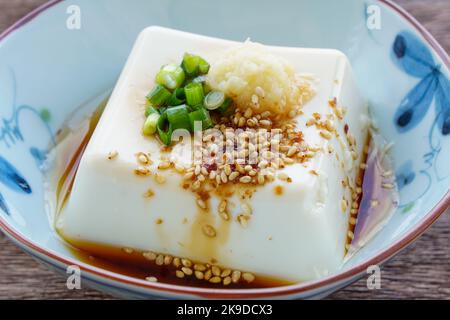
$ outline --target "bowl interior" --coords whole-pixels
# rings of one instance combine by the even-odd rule
[[[375,255],[395,242],[414,227],[443,197],[449,189],[450,171],[448,161],[450,154],[450,95],[449,72],[448,67],[419,33],[404,19],[380,1],[307,1],[287,0],[281,5],[276,1],[230,1],[135,0],[131,3],[120,0],[74,0],[69,3],[61,2],[51,7],[0,41],[0,154],[0,217],[12,228],[34,243],[67,257],[72,256],[50,227],[44,208],[42,172],[38,168],[45,158],[45,151],[66,118],[81,106],[94,106],[113,87],[140,30],[151,25],[158,25],[195,33],[241,41],[247,38],[270,45],[330,48],[342,50],[350,58],[360,89],[369,99],[372,113],[383,136],[393,142],[392,153],[396,166],[397,180],[401,189],[401,205],[387,226],[365,247],[343,267],[347,269]],[[69,29],[66,22],[71,15],[71,5],[76,5],[81,13],[80,29]],[[379,12],[382,25],[370,24]],[[409,114],[406,106],[411,106],[413,115]]]

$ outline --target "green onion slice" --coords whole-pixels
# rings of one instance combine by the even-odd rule
[[[200,74],[207,74],[209,71],[210,67],[209,63],[205,60],[203,58],[199,57],[199,64],[198,66]]]
[[[190,53],[185,53],[182,63],[182,67],[185,72],[187,76],[192,78],[197,77],[200,73],[200,75],[204,75],[208,73],[210,68],[210,66],[208,62],[201,57],[196,55],[188,54]]]
[[[207,110],[215,110],[222,106],[225,101],[225,95],[223,92],[217,91],[211,91],[211,92],[207,94],[204,100],[204,104]]]
[[[217,110],[218,111],[222,114],[224,115],[229,113],[230,110],[231,112],[231,108],[233,101],[231,98],[227,97],[223,103]]]
[[[159,137],[162,143],[166,145],[170,145],[173,131],[172,127],[169,122],[168,120],[167,113],[163,113],[158,120],[157,125],[157,129]]]
[[[168,108],[166,112],[169,123],[173,130],[180,129],[185,129],[189,131],[191,131],[191,123],[190,121],[188,109],[186,105],[181,105],[174,107]]]
[[[151,113],[147,118],[144,124],[143,129],[143,134],[147,136],[150,136],[156,133],[157,129],[157,124],[160,117],[160,115],[157,111],[156,113]]]
[[[186,97],[187,104],[190,106],[195,106],[199,104],[203,103],[204,96],[203,87],[201,83],[190,83],[184,88]]]
[[[161,85],[168,89],[173,90],[181,86],[185,79],[185,73],[182,67],[175,64],[170,64],[162,67],[158,73],[156,77],[156,82]]]
[[[158,109],[157,109],[150,104],[149,103],[146,107],[145,112],[145,116],[147,117],[151,114],[156,113],[160,114],[159,113]]]
[[[165,105],[170,98],[171,96],[171,92],[161,85],[157,85],[148,95],[147,98],[152,105],[158,107]]]
[[[195,122],[200,121],[202,125],[202,131],[210,128],[213,127],[213,123],[210,116],[209,112],[205,108],[201,108],[197,110],[190,113],[189,116],[191,124],[192,130],[194,130],[195,126]]]
[[[186,99],[184,88],[177,88],[172,94],[171,98],[169,99],[168,104],[170,106],[176,106],[181,105],[185,103]]]

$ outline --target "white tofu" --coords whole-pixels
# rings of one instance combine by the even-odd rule
[[[209,213],[199,212],[194,193],[180,187],[182,176],[171,169],[163,172],[167,182],[158,185],[153,177],[139,177],[132,172],[137,168],[136,152],[150,152],[154,162],[150,169],[155,173],[160,153],[160,143],[155,139],[144,138],[141,133],[144,97],[154,85],[154,78],[161,65],[179,61],[185,52],[197,53],[213,63],[215,55],[235,43],[152,26],[144,30],[139,37],[100,121],[83,155],[68,203],[57,219],[56,228],[68,241],[80,241],[168,254],[206,263],[214,259],[222,266],[294,282],[305,281],[320,278],[338,270],[344,258],[350,207],[344,213],[341,207],[341,198],[351,199],[349,191],[344,189],[341,182],[346,176],[353,182],[358,171],[360,160],[352,160],[344,132],[344,125],[348,124],[349,130],[355,137],[358,155],[362,154],[368,131],[368,116],[367,103],[359,94],[347,59],[341,52],[333,50],[269,47],[270,51],[288,60],[299,73],[310,73],[320,79],[316,95],[304,108],[305,115],[298,117],[299,128],[303,130],[306,142],[327,150],[331,144],[335,153],[321,152],[305,165],[299,164],[291,165],[282,170],[292,177],[292,184],[276,180],[257,189],[250,201],[253,213],[246,229],[235,220],[241,210],[241,199],[233,198],[232,221],[226,222],[219,217],[217,208],[220,199],[212,197]],[[305,123],[314,111],[324,115],[332,112],[328,101],[337,97],[338,106],[346,106],[347,111],[344,120],[334,122],[342,139],[323,140],[315,127],[306,127]],[[217,232],[216,238],[208,238],[201,231],[203,224],[213,225]],[[148,200],[142,196],[150,188],[156,194]],[[118,151],[118,157],[111,161],[106,158],[111,151]],[[274,191],[275,186],[283,186],[283,195],[276,195]],[[310,174],[314,169],[319,175]],[[162,224],[154,223],[161,218]]]

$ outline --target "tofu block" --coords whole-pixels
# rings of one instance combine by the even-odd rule
[[[292,282],[299,282],[321,278],[337,271],[340,267],[344,257],[351,206],[351,189],[343,186],[345,179],[354,189],[368,133],[369,120],[367,102],[360,95],[352,75],[351,67],[345,55],[335,50],[273,47],[268,47],[271,52],[284,58],[292,64],[299,73],[308,73],[319,79],[316,96],[302,108],[304,113],[297,117],[298,128],[303,131],[305,141],[321,150],[307,163],[290,165],[280,170],[292,178],[292,182],[277,180],[255,188],[252,197],[245,202],[251,205],[252,215],[245,228],[236,220],[245,205],[237,195],[229,201],[232,219],[225,221],[218,215],[219,197],[214,196],[209,200],[209,212],[200,211],[194,193],[181,187],[183,176],[174,170],[157,171],[162,147],[156,139],[146,138],[141,134],[145,95],[153,88],[155,75],[162,65],[179,61],[185,52],[197,53],[213,64],[215,56],[236,43],[157,27],[149,27],[140,34],[100,121],[82,157],[69,200],[57,218],[56,227],[59,233],[70,242],[84,242],[161,253],[205,263],[215,261],[221,266]],[[325,117],[340,107],[344,108],[343,120],[336,117],[333,121],[339,137],[324,138],[319,128],[305,124],[317,113]],[[140,152],[150,153],[154,162],[149,168],[154,174],[150,177],[141,177],[133,173],[137,167],[136,154]],[[217,234],[212,238],[201,232],[205,225],[213,226]],[[156,172],[165,177],[165,183],[159,183],[155,177]],[[110,152],[118,152],[113,160],[107,159]],[[150,189],[155,194],[151,197],[142,196]],[[342,203],[346,198],[348,205],[343,208]],[[352,154],[350,144],[354,144]]]

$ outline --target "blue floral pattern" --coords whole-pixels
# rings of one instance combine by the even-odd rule
[[[433,176],[439,181],[449,177],[437,169],[436,163],[439,159],[442,149],[441,145],[442,139],[446,139],[450,134],[450,81],[441,70],[441,65],[437,64],[427,46],[411,32],[405,30],[396,36],[392,49],[392,57],[395,64],[410,77],[421,79],[403,99],[398,107],[394,117],[394,124],[398,132],[402,134],[414,129],[425,118],[434,100],[435,108],[435,118],[429,130],[428,139],[429,151],[423,155],[424,167],[414,172],[412,161],[408,161],[398,168],[397,181],[400,189],[411,184],[420,177],[426,179],[420,183],[423,187],[416,200],[423,196],[431,185]],[[402,205],[411,208],[415,200]]]
[[[27,113],[33,117],[37,117],[44,126],[53,141],[53,135],[49,125],[42,117],[40,112],[32,107],[26,105],[16,106],[16,81],[14,72],[10,70],[13,92],[13,103],[12,107],[13,111],[11,116],[1,118],[0,127],[0,142],[8,149],[13,148],[18,142],[24,143],[25,139],[19,124],[19,121],[24,114]],[[4,155],[0,154],[0,184],[15,192],[23,194],[32,194],[32,188],[25,178],[13,164],[4,157]],[[29,148],[30,155],[35,159],[36,163],[39,167],[45,159],[45,152],[33,146]],[[1,192],[0,193],[0,209],[9,216],[11,212]]]

